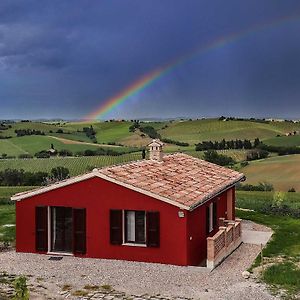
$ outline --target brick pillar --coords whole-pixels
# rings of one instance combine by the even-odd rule
[[[227,192],[226,197],[227,195],[227,219],[230,220],[234,220],[234,208],[233,193],[233,189],[229,189]]]

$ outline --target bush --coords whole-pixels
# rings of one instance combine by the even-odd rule
[[[204,153],[204,159],[209,162],[217,164],[223,166],[233,165],[235,162],[232,158],[224,155],[219,154],[214,150],[209,150],[205,152]]]
[[[34,157],[30,154],[21,154],[17,157],[19,157],[19,159],[30,159]]]
[[[248,151],[246,155],[246,156],[247,161],[249,161],[261,159],[267,158],[269,156],[269,152],[265,150],[261,149],[255,149]]]
[[[63,149],[58,152],[59,156],[65,157],[68,156],[73,156],[73,154],[70,150],[64,149]]]
[[[52,168],[51,173],[52,178],[59,181],[63,180],[70,177],[69,176],[70,173],[68,168],[63,167],[59,166],[61,167]]]
[[[27,287],[27,280],[25,276],[20,276],[16,278],[14,282],[15,294],[13,299],[16,300],[29,300],[29,291]]]
[[[290,192],[296,192],[295,188],[291,188],[287,191]]]
[[[244,161],[242,162],[241,163],[241,167],[245,167],[249,165],[249,162],[245,161]]]
[[[273,185],[269,183],[265,182],[261,183],[257,184],[259,185],[243,184],[240,183],[235,186],[237,190],[246,191],[273,191],[274,189]]]
[[[162,138],[161,141],[166,143],[173,144],[179,146],[188,147],[189,145],[189,143],[183,142],[178,141],[166,138]]]
[[[46,151],[42,150],[44,151],[41,151],[35,154],[35,157],[38,158],[50,158],[50,154]]]

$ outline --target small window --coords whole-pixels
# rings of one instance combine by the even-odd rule
[[[125,211],[124,217],[125,229],[125,243],[142,244],[146,244],[146,217],[145,211]]]

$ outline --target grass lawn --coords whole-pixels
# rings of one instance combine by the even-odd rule
[[[263,251],[263,256],[269,259],[267,261],[274,263],[266,268],[262,275],[262,280],[275,287],[287,290],[290,295],[295,295],[300,292],[300,270],[299,266],[300,260],[300,220],[288,217],[267,215],[256,212],[248,212],[237,210],[237,216],[243,219],[248,219],[272,228],[274,232],[273,236],[271,240]],[[260,264],[260,255],[254,263],[253,268]]]
[[[273,184],[275,189],[282,191],[287,191],[292,187],[296,189],[296,191],[300,191],[300,182],[299,178],[300,170],[300,155],[289,155],[285,156],[278,156],[256,161],[250,162],[250,164],[241,170],[247,177],[246,183],[253,184],[257,184],[260,182],[267,182]]]

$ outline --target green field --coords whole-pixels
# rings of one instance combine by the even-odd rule
[[[36,122],[20,122],[12,124],[12,128],[0,132],[0,136],[11,136],[15,138],[9,140],[0,140],[0,153],[6,153],[9,155],[16,155],[27,152],[30,153],[41,151],[49,148],[52,142],[59,149],[65,148],[74,151],[80,151],[94,146],[65,144],[60,141],[53,142],[52,136],[62,138],[73,141],[92,142],[82,131],[84,127],[88,127],[92,125],[96,133],[97,142],[100,144],[106,144],[110,143],[123,144],[127,146],[146,146],[149,142],[149,137],[141,138],[141,132],[129,132],[129,128],[133,123],[129,121],[94,122],[75,122],[71,123],[65,122],[56,123]],[[273,122],[265,123],[249,121],[220,121],[217,119],[205,119],[201,120],[195,120],[152,122],[144,122],[141,126],[152,126],[160,133],[162,137],[184,142],[191,144],[188,148],[171,145],[166,145],[166,151],[193,150],[196,143],[206,140],[237,139],[248,139],[253,140],[257,137],[271,145],[300,145],[300,136],[286,137],[280,137],[276,138],[277,135],[283,135],[287,132],[291,132],[296,130],[300,130],[300,124],[296,124],[289,122]],[[15,129],[31,129],[40,130],[44,132],[46,136],[32,136],[21,138],[16,138]],[[57,133],[58,129],[62,129],[64,133]]]
[[[300,146],[300,135],[295,135],[297,136],[284,136],[276,137],[269,139],[265,140],[264,143],[268,145],[274,146],[289,147]]]
[[[300,125],[288,122],[277,122],[263,123],[247,121],[220,121],[216,119],[207,119],[205,120],[199,120],[176,122],[170,123],[167,128],[159,131],[159,132],[163,137],[181,141],[187,142],[193,145],[205,140],[222,140],[223,138],[227,140],[234,139],[248,139],[253,140],[257,137],[263,140],[272,138],[279,134],[284,134],[299,129]]]
[[[273,200],[274,192],[244,191],[237,191],[236,194],[236,207],[241,208],[248,209],[252,209],[256,211],[258,211],[271,204],[272,204]],[[300,209],[300,193],[287,193],[287,192],[283,195],[285,195],[285,200],[283,204],[294,209]]]
[[[257,223],[265,225],[272,228],[274,232],[272,238],[264,249],[263,252],[264,261],[268,261],[268,265],[264,269],[261,278],[265,282],[276,291],[281,289],[285,289],[285,296],[281,299],[299,299],[297,296],[300,291],[300,273],[299,269],[300,255],[300,220],[295,218],[269,215],[264,214],[257,212],[253,212],[237,210],[237,216],[243,219],[251,220]],[[259,255],[251,269],[253,269],[262,263]]]
[[[51,148],[51,144],[53,144],[54,148],[59,151],[64,149],[72,151],[74,153],[87,150],[87,149],[94,150],[98,149],[100,147],[110,148],[116,151],[130,151],[132,148],[99,145],[89,144],[82,144],[70,141],[62,141],[52,137],[48,136],[38,136],[33,136],[17,137],[5,140],[0,140],[0,156],[4,153],[14,156],[21,154],[27,153],[33,155],[38,152],[43,150],[47,150]]]
[[[2,200],[6,200],[10,199],[11,196],[17,193],[18,193],[35,188],[36,187],[26,186],[28,187],[20,186],[0,186],[0,201]]]
[[[4,170],[8,168],[15,169],[22,169],[26,171],[35,172],[41,171],[50,172],[53,167],[63,166],[69,169],[71,176],[78,175],[90,171],[94,168],[107,166],[120,163],[124,163],[130,161],[141,159],[141,153],[131,153],[118,156],[99,156],[77,157],[58,157],[47,159],[14,159],[0,160],[0,170]]]
[[[246,183],[252,184],[256,184],[260,182],[264,182],[273,183],[275,190],[286,191],[293,187],[296,191],[300,191],[300,155],[289,155],[287,156],[278,156],[252,162],[247,166],[241,170],[245,174],[247,178]]]

